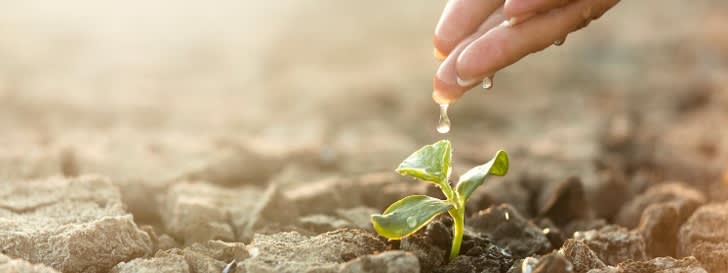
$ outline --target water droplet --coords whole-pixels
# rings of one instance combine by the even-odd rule
[[[524,257],[521,267],[521,272],[524,273],[530,273],[532,272],[534,267],[538,264],[539,260],[533,257],[526,257],[525,259]]]
[[[505,220],[508,221],[510,219],[509,212],[506,211],[504,215],[505,216]]]
[[[491,89],[493,86],[493,81],[491,77],[485,77],[482,82],[482,88],[487,89]]]
[[[547,234],[550,233],[550,228],[545,228],[542,230],[543,234]]]
[[[417,223],[417,221],[415,217],[413,216],[408,216],[406,220],[409,227],[412,228],[416,227]]]
[[[565,39],[561,38],[563,39],[559,39],[553,42],[553,45],[558,46],[564,45],[563,44],[565,41]]]
[[[449,105],[450,104],[440,104],[440,115],[438,124],[436,128],[439,133],[444,134],[449,132],[450,131],[451,123],[447,113]]]

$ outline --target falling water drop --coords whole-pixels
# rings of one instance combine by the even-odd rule
[[[485,77],[482,82],[482,88],[487,89],[491,89],[493,86],[493,81],[491,77]]]
[[[417,224],[417,221],[415,217],[413,216],[408,216],[406,220],[409,227],[411,228],[415,228]]]
[[[439,133],[444,134],[449,132],[450,131],[451,123],[447,113],[449,104],[440,104],[440,115],[438,124],[436,129]]]

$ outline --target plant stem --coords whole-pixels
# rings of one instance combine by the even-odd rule
[[[464,224],[464,206],[459,206],[459,207],[449,212],[454,221],[453,228],[453,238],[451,250],[450,255],[450,261],[452,261],[459,253],[461,246],[463,236]]]
[[[440,188],[447,200],[451,200],[452,201],[457,202],[456,195],[453,190],[451,186],[448,181],[445,181],[441,183]]]

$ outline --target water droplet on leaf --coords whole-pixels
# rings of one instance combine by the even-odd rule
[[[440,115],[438,124],[436,128],[439,133],[444,134],[449,132],[450,131],[451,123],[447,113],[448,111],[449,104],[440,104]]]
[[[417,223],[417,221],[415,217],[413,216],[408,216],[406,220],[409,227],[412,228],[416,227]]]

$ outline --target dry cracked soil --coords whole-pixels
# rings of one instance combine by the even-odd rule
[[[531,56],[498,74],[491,91],[473,91],[451,107],[452,133],[442,136],[434,131],[438,108],[430,99],[431,76],[437,64],[431,58],[430,33],[443,3],[409,0],[387,3],[325,0],[313,7],[308,1],[184,1],[131,1],[115,5],[88,0],[74,0],[63,3],[0,1],[0,273],[105,273],[172,272],[207,273],[345,273],[590,272],[728,273],[728,37],[727,2],[715,0],[685,1],[624,1],[584,31],[569,36],[565,44]],[[390,242],[373,232],[368,218],[403,196],[416,193],[438,194],[436,189],[393,173],[397,164],[418,147],[445,137],[454,142],[454,176],[484,161],[499,148],[511,153],[511,170],[507,177],[492,179],[474,193],[467,209],[466,232],[460,256],[448,262],[452,220],[442,216],[409,238]]]

